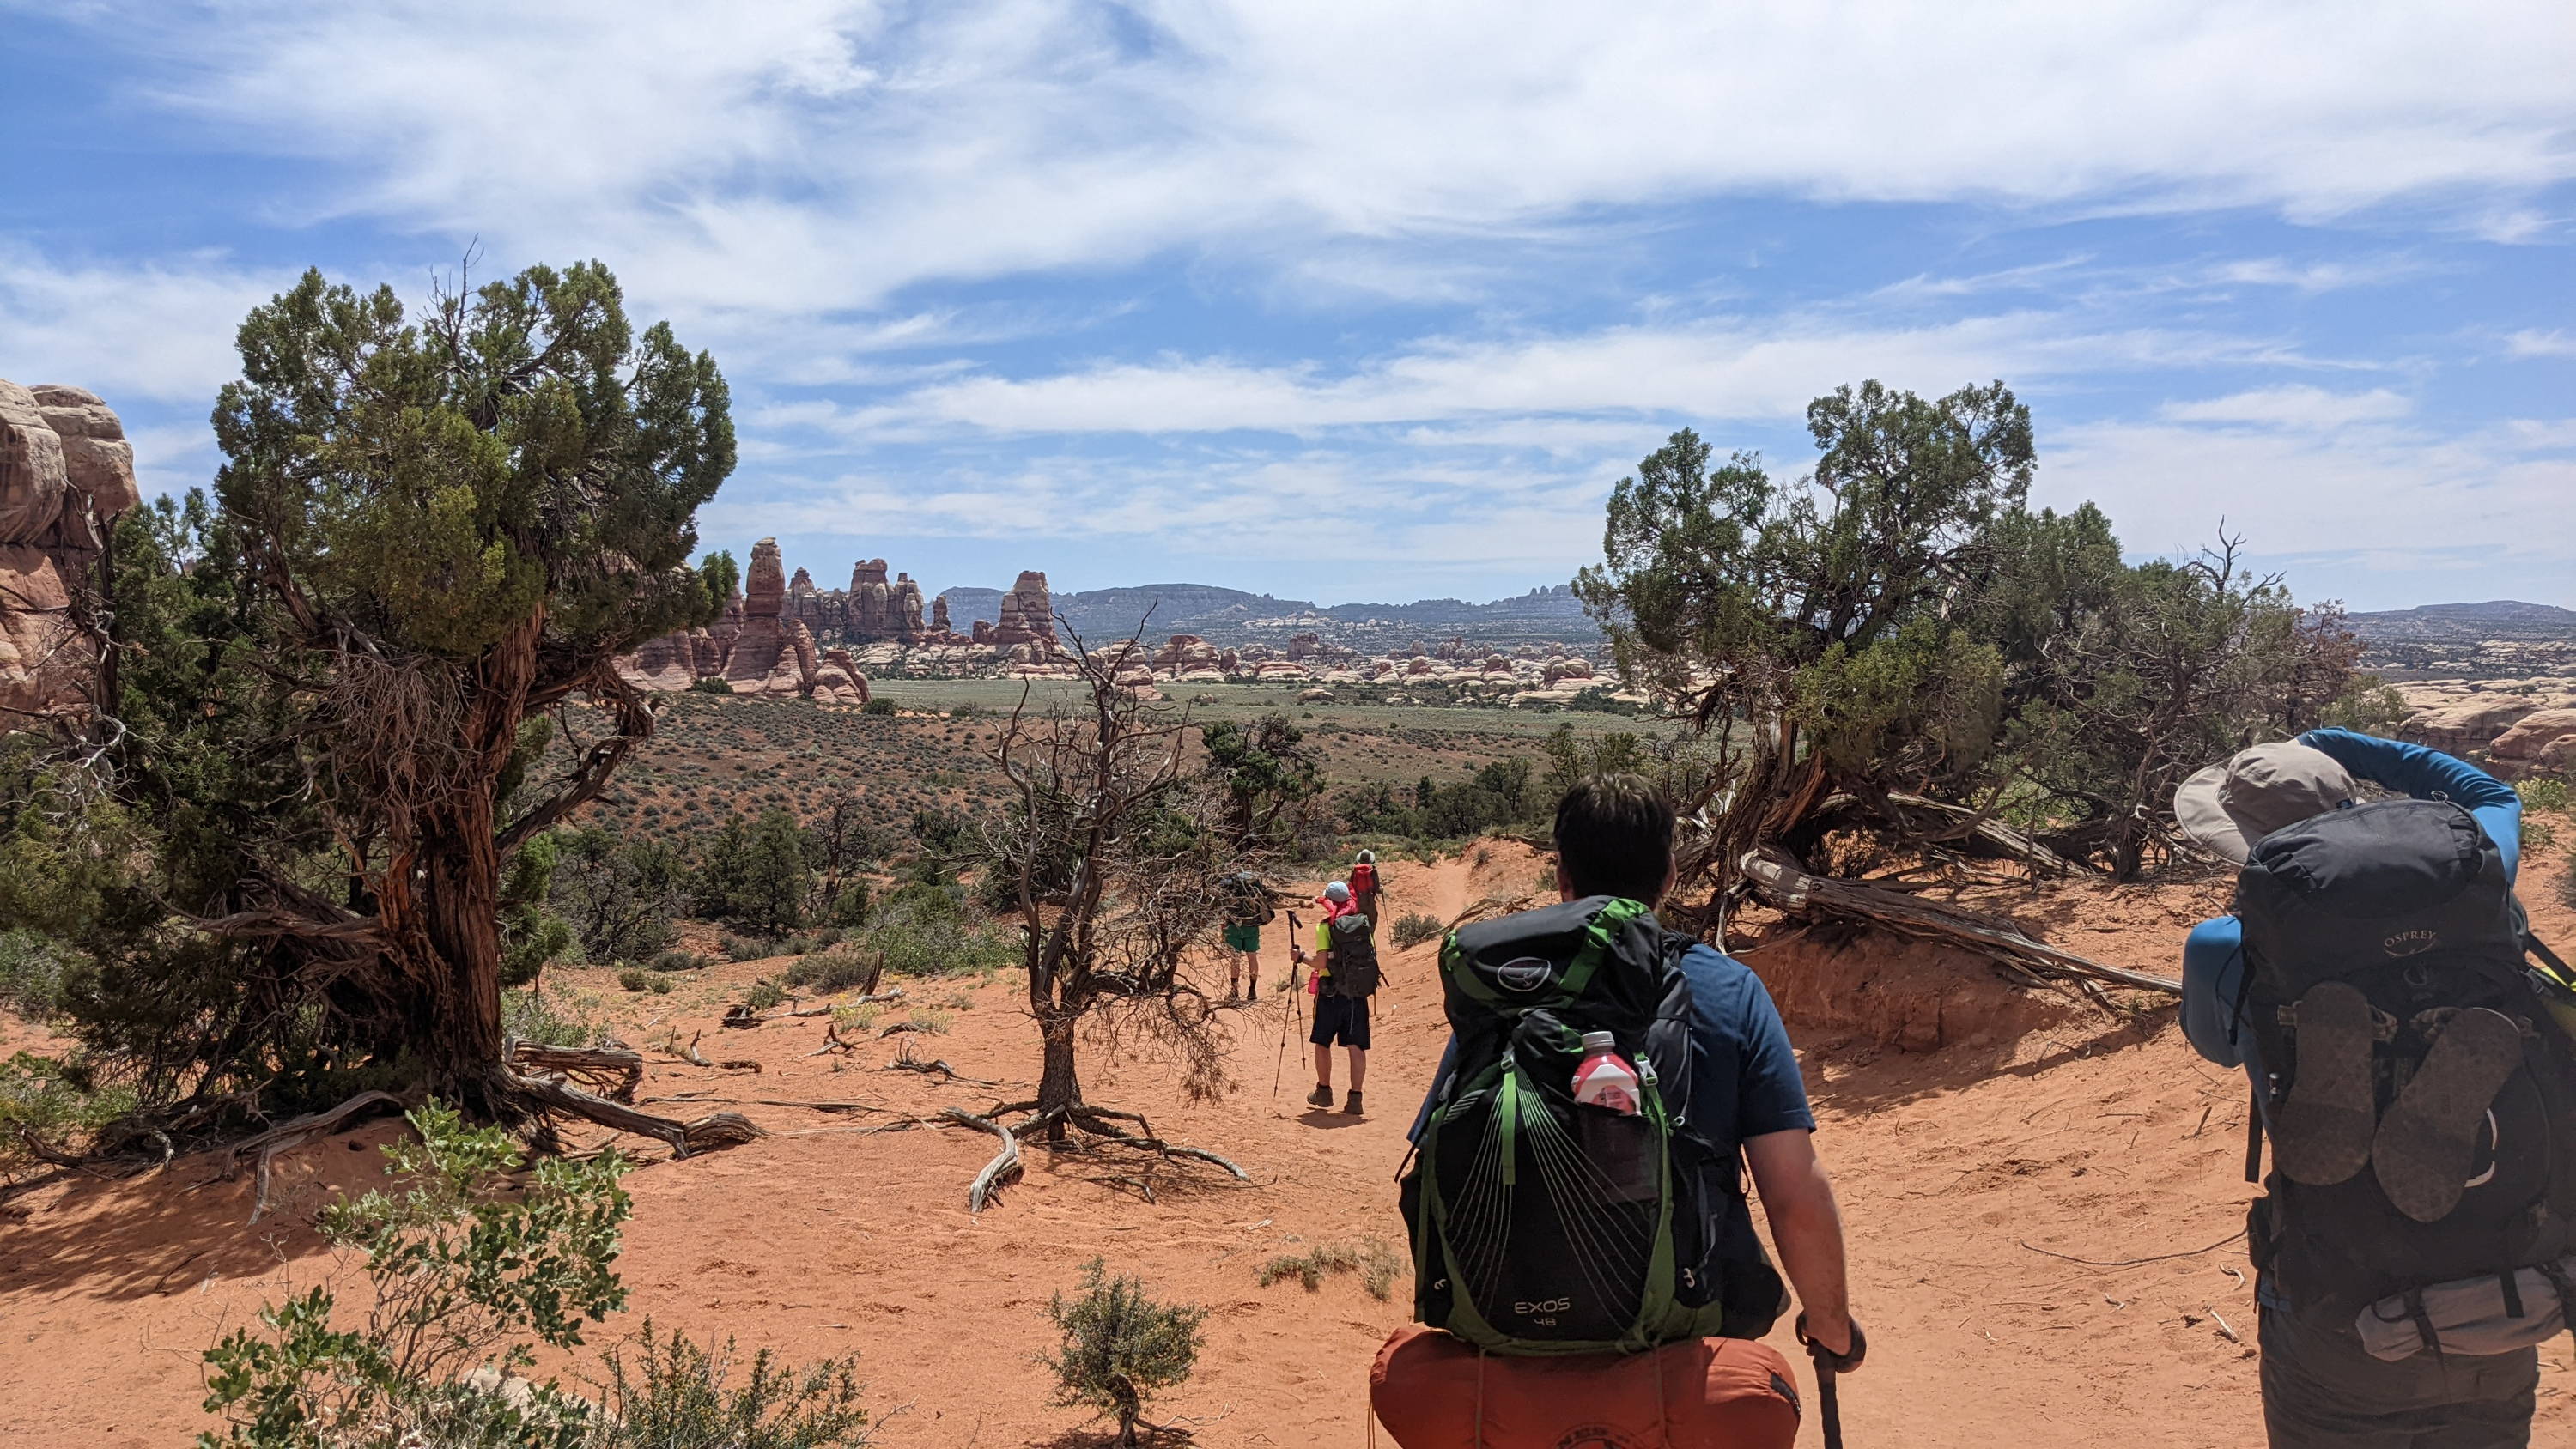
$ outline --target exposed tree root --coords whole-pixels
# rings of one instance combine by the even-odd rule
[[[1201,1148],[1168,1142],[1155,1136],[1143,1114],[1079,1103],[1039,1112],[1035,1103],[1002,1104],[979,1116],[954,1107],[941,1109],[939,1118],[1000,1136],[1004,1146],[970,1184],[969,1213],[979,1213],[1003,1183],[1021,1176],[1023,1166],[1019,1140],[1068,1126],[1116,1145],[1153,1154],[1166,1161],[1185,1160],[1201,1162],[1221,1168],[1239,1181],[1249,1181],[1249,1173],[1231,1160]],[[1005,1124],[1004,1118],[1033,1113],[1014,1128]],[[1112,1123],[1120,1121],[1135,1123],[1139,1131],[1130,1133]]]
[[[687,1122],[659,1116],[573,1088],[559,1076],[519,1077],[512,1074],[507,1085],[541,1111],[577,1117],[627,1133],[654,1138],[670,1146],[675,1157],[686,1157],[700,1152],[738,1145],[767,1134],[739,1112],[719,1112]]]
[[[1017,1139],[1009,1128],[993,1118],[981,1117],[958,1108],[942,1108],[941,1118],[997,1136],[1002,1144],[999,1152],[977,1175],[970,1185],[968,1200],[970,1215],[979,1215],[985,1205],[996,1198],[1001,1185],[1022,1176],[1023,1164]]]
[[[402,1098],[384,1091],[369,1091],[358,1094],[332,1108],[298,1117],[233,1145],[223,1176],[233,1178],[246,1158],[255,1164],[255,1196],[250,1222],[256,1224],[267,1210],[271,1184],[271,1166],[276,1155],[309,1141],[336,1133],[357,1117],[383,1107],[405,1112],[411,1104]]]
[[[642,1055],[624,1048],[564,1048],[523,1041],[513,1041],[507,1058],[516,1070],[560,1074],[594,1094],[631,1105],[645,1070]]]
[[[2090,981],[2180,995],[2180,981],[2108,965],[2036,941],[2000,918],[1864,883],[1813,875],[1785,852],[1758,849],[1742,856],[1740,870],[1762,900],[1790,914],[1861,921],[1913,937],[1946,941],[2018,970],[2043,977]]]
[[[923,1062],[912,1054],[910,1041],[900,1043],[898,1056],[880,1070],[904,1070],[941,1077],[947,1081],[985,1087],[999,1087],[1003,1082],[966,1076],[958,1072],[942,1058]]]

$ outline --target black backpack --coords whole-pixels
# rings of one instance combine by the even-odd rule
[[[1752,1231],[1735,1154],[1721,1154],[1689,1124],[1692,992],[1677,963],[1691,940],[1665,931],[1640,902],[1595,897],[1462,927],[1445,941],[1440,962],[1456,1057],[1418,1141],[1419,1157],[1400,1195],[1413,1243],[1417,1318],[1494,1352],[1531,1354],[1635,1351],[1696,1336],[1761,1337],[1786,1305],[1785,1289]],[[1648,1088],[1636,1115],[1574,1102],[1571,1089],[1585,1031],[1607,1031]]]
[[[2503,1282],[2510,1303],[2517,1269],[2555,1271],[2576,1241],[2576,1056],[2525,962],[2523,923],[2496,847],[2469,813],[2449,801],[2400,800],[2332,811],[2267,835],[2253,849],[2237,885],[2246,961],[2236,1025],[2256,1042],[2267,1078],[2249,1128],[2247,1180],[2258,1176],[2267,1105],[2273,1114],[2274,1168],[2249,1217],[2249,1252],[2296,1306],[2341,1314],[2393,1297],[2422,1316],[2422,1289],[2475,1278]],[[2302,1001],[2312,1001],[2310,1067],[2322,1080],[2366,1078],[2371,1124],[2382,1124],[2442,1033],[2482,1008],[2510,1020],[2511,1028],[2487,1018],[2490,1071],[2502,1078],[2474,1132],[2455,1202],[2445,1173],[2429,1205],[2386,1187],[2387,1138],[2372,1138],[2372,1162],[2350,1167],[2354,1138],[2311,1126],[2327,1118],[2290,1109],[2300,1086]],[[2345,1043],[2367,1035],[2367,1067],[2355,1072],[2356,1052],[2330,1052],[2336,1030]],[[2364,1020],[2347,987],[2369,1004]],[[2361,1100],[2357,1086],[2336,1100]]]
[[[1329,921],[1331,959],[1329,973],[1325,979],[1330,995],[1353,998],[1367,998],[1377,991],[1381,981],[1380,964],[1373,937],[1373,923],[1367,915],[1354,911]]]

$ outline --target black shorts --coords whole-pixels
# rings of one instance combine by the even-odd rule
[[[1310,1033],[1310,1043],[1319,1046],[1343,1045],[1365,1050],[1371,1046],[1368,998],[1351,998],[1332,995],[1318,995],[1315,1000],[1314,1024]]]

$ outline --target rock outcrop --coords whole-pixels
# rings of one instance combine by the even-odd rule
[[[2531,711],[2494,739],[2489,748],[2498,763],[2511,767],[2563,770],[2576,766],[2576,708],[2556,708]]]
[[[1049,653],[1059,644],[1048,584],[1044,572],[1023,570],[999,604],[999,620],[988,633],[978,625],[976,640],[1007,650],[1022,645],[1043,645]]]
[[[97,396],[82,389],[52,385],[28,389],[0,379],[0,730],[26,724],[26,717],[85,709],[97,656],[74,618],[74,599],[87,588],[110,522],[139,502],[131,451],[116,415]]]

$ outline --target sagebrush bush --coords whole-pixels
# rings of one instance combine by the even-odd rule
[[[1058,1379],[1054,1403],[1086,1407],[1119,1420],[1118,1445],[1135,1446],[1144,1406],[1157,1392],[1187,1380],[1202,1344],[1201,1326],[1209,1310],[1197,1305],[1159,1303],[1147,1296],[1139,1278],[1107,1275],[1103,1258],[1086,1264],[1083,1289],[1070,1298],[1060,1291],[1050,1301],[1048,1315],[1063,1337],[1055,1354],[1039,1357]]]
[[[603,1354],[604,1377],[598,1382],[600,1418],[583,1449],[833,1449],[864,1444],[868,1417],[862,1405],[855,1356],[822,1360],[800,1371],[781,1365],[768,1348],[753,1353],[740,1383],[733,1382],[738,1353],[732,1337],[712,1353],[678,1332],[658,1337],[649,1317],[628,1347],[613,1347]]]
[[[35,1150],[38,1146],[58,1153],[76,1151],[101,1130],[134,1111],[137,1096],[129,1087],[98,1084],[81,1065],[21,1051],[0,1064],[0,1182],[39,1163]]]
[[[755,982],[746,990],[743,1001],[753,1012],[764,1011],[781,1004],[786,1000],[786,993],[778,983],[765,978]]]
[[[585,1047],[602,1043],[606,1036],[606,1026],[583,1009],[569,994],[560,990],[536,988],[502,992],[503,1029],[509,1036],[539,1044],[564,1047]]]
[[[648,970],[664,973],[700,970],[713,965],[712,959],[698,952],[682,949],[672,949],[657,953],[647,964]]]
[[[669,977],[656,972],[633,968],[620,971],[618,979],[622,988],[628,992],[637,993],[669,994],[674,988],[674,984]]]
[[[1443,923],[1433,916],[1418,912],[1409,912],[1398,918],[1391,927],[1390,940],[1397,949],[1403,949],[1443,936],[1446,929]]]

